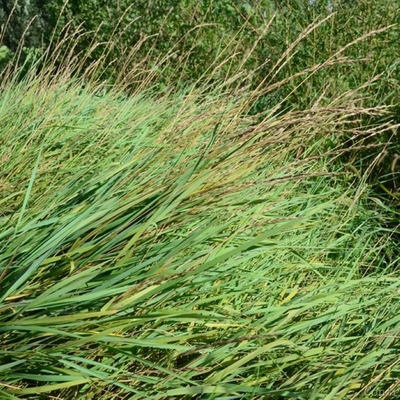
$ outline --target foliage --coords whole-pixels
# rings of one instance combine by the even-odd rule
[[[257,93],[246,91],[229,92],[217,85],[212,92],[199,89],[155,98],[143,89],[128,97],[116,88],[108,91],[90,81],[86,86],[66,75],[46,75],[3,83],[0,99],[1,181],[2,200],[0,268],[1,287],[0,296],[0,378],[2,398],[100,398],[104,399],[237,398],[295,397],[301,399],[361,397],[386,399],[395,392],[400,373],[398,362],[398,264],[390,234],[379,226],[385,208],[371,206],[369,187],[330,162],[344,150],[336,147],[323,154],[327,135],[345,136],[351,128],[355,136],[376,135],[379,131],[365,131],[349,119],[356,114],[380,115],[383,111],[363,109],[354,92],[325,108],[278,114],[269,111],[255,119],[245,115]],[[358,108],[345,108],[350,99]]]
[[[304,38],[286,60],[286,67],[279,72],[276,77],[277,81],[300,75],[297,79],[290,79],[286,85],[280,88],[278,99],[285,99],[286,108],[303,109],[316,104],[322,105],[331,101],[331,99],[357,87],[365,82],[372,81],[364,90],[364,106],[371,107],[384,104],[390,106],[392,113],[386,117],[400,124],[400,99],[399,95],[400,65],[395,55],[400,52],[400,17],[399,2],[390,0],[386,1],[368,2],[360,1],[352,2],[343,0],[333,1],[330,10],[326,1],[317,1],[311,6],[305,1],[286,0],[280,3],[279,14],[283,34],[279,36],[277,45],[281,53],[291,43],[314,21],[328,17],[327,21]],[[378,137],[364,142],[369,150],[361,149],[353,153],[349,152],[343,162],[353,163],[362,173],[367,175],[377,191],[384,194],[388,200],[398,206],[397,192],[400,187],[398,180],[399,166],[397,161],[400,150],[397,127]],[[329,59],[333,60],[325,68],[321,68],[306,75],[301,73],[319,63],[323,64]],[[384,120],[367,117],[363,123],[366,126],[378,125]],[[262,101],[259,107],[270,103]],[[335,62],[341,57],[346,57],[340,62]]]
[[[398,104],[399,65],[393,55],[399,52],[399,6],[396,0],[372,2],[353,2],[337,0],[329,8],[327,1],[289,0],[259,0],[252,2],[233,0],[215,1],[211,0],[195,1],[188,0],[158,1],[141,0],[135,2],[120,0],[116,4],[100,0],[70,0],[66,2],[55,0],[48,3],[33,2],[30,9],[25,2],[20,2],[5,32],[5,44],[14,52],[29,18],[37,14],[38,23],[24,35],[25,47],[39,47],[42,39],[45,48],[51,44],[53,50],[64,40],[65,51],[69,51],[72,45],[74,54],[84,55],[86,66],[100,60],[105,67],[103,76],[113,80],[123,76],[128,80],[134,80],[129,71],[133,69],[153,70],[158,82],[178,86],[207,79],[213,70],[218,70],[220,80],[225,80],[245,70],[258,72],[253,75],[253,88],[263,83],[273,84],[291,78],[283,88],[259,102],[258,110],[286,98],[284,106],[299,109],[310,108],[315,101],[324,102],[371,79],[376,74],[383,73],[385,78],[369,88],[368,94],[373,104]],[[296,76],[319,63],[324,64],[330,59],[325,68]],[[395,25],[390,29],[371,35],[366,34],[389,25]],[[10,12],[11,4],[2,9],[4,17]],[[323,17],[326,21],[309,29],[311,25]],[[72,35],[74,40],[65,40]]]
[[[8,63],[12,57],[10,50],[5,46],[1,46],[0,49],[0,68],[5,68]]]
[[[0,62],[7,63],[0,82],[0,304],[0,397],[7,399],[28,398],[94,399],[265,398],[329,399],[348,398],[389,399],[397,397],[399,377],[398,214],[382,202],[366,181],[376,163],[389,169],[395,185],[397,165],[386,142],[388,132],[398,133],[384,104],[397,103],[398,67],[395,59],[398,43],[398,26],[387,30],[382,26],[398,20],[397,3],[333,1],[331,9],[325,1],[170,1],[107,2],[71,0],[64,4],[57,2],[31,2],[32,9],[16,6],[12,24],[3,25]],[[40,16],[43,47],[33,32],[22,28],[36,11]],[[379,182],[384,192],[398,202],[397,196],[386,183]],[[11,37],[25,32],[23,43]]]
[[[0,19],[1,23],[0,30],[0,38],[4,45],[14,52],[20,47],[24,46],[28,48],[40,48],[45,41],[47,40],[43,38],[44,29],[46,28],[46,22],[45,15],[41,12],[42,2],[38,0],[30,1],[2,0],[0,10]]]

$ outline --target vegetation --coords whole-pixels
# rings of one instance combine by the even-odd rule
[[[364,87],[365,107],[387,105],[391,107],[391,119],[400,124],[399,93],[400,68],[396,55],[400,52],[399,5],[397,0],[389,0],[372,2],[341,0],[330,1],[290,0],[259,0],[250,2],[234,0],[136,1],[119,0],[116,4],[97,0],[53,0],[49,2],[18,0],[4,0],[0,9],[0,20],[7,21],[2,26],[3,47],[0,51],[0,62],[14,54],[16,62],[25,65],[25,70],[42,55],[57,61],[53,54],[67,54],[80,60],[79,69],[86,69],[98,62],[103,68],[96,68],[97,76],[112,83],[124,81],[124,85],[134,91],[151,75],[158,94],[167,91],[172,87],[180,89],[200,81],[219,80],[228,81],[244,71],[251,71],[252,81],[247,83],[254,88],[261,87],[268,88],[254,105],[253,114],[280,105],[285,109],[306,110],[317,104],[323,105],[347,91],[355,89],[376,75],[381,77],[372,84]],[[352,159],[358,169],[369,174],[376,190],[383,186],[392,193],[397,191],[398,183],[394,176],[399,170],[394,168],[399,152],[397,130],[365,144],[380,144],[377,151],[360,152]],[[384,146],[385,156],[373,171],[368,170]],[[379,124],[381,120],[367,118],[364,125]]]
[[[43,11],[41,32],[47,47],[11,47],[5,40],[0,96],[0,398],[8,399],[288,399],[393,399],[399,394],[399,337],[398,223],[395,164],[390,153],[396,151],[396,143],[390,143],[398,129],[395,110],[389,106],[396,100],[396,63],[388,48],[377,45],[384,35],[394,47],[397,29],[364,23],[341,26],[348,2],[335,2],[336,14],[320,2],[258,2],[258,7],[239,2],[177,2],[171,13],[164,10],[165,2],[153,2],[148,17],[136,25],[134,9],[121,1],[118,9],[95,1],[52,2]],[[388,162],[393,186],[387,184],[382,170],[377,177],[371,172]],[[82,21],[89,21],[82,29],[98,31],[91,37],[78,29]],[[382,5],[371,5],[371,21]],[[352,29],[346,42],[343,27]],[[95,27],[103,19],[111,23]],[[372,61],[365,62],[367,48]],[[387,197],[375,191],[379,186]]]

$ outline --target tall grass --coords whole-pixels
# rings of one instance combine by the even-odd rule
[[[393,398],[399,389],[399,282],[397,276],[396,242],[392,240],[393,232],[383,228],[384,207],[352,165],[344,167],[333,161],[349,149],[346,139],[356,148],[366,137],[378,135],[390,127],[389,122],[376,127],[362,127],[363,117],[385,115],[385,109],[363,107],[363,101],[354,90],[304,111],[282,113],[278,107],[250,117],[248,112],[267,87],[250,91],[240,73],[229,82],[214,83],[211,76],[204,86],[154,97],[153,72],[127,97],[123,78],[114,89],[92,81],[90,68],[81,80],[70,73],[75,61],[66,56],[64,65],[54,77],[55,63],[37,75],[28,73],[21,82],[9,72],[2,82],[0,97],[0,227],[0,388],[2,399],[77,399],[278,398],[312,399]],[[218,69],[218,61],[209,70]]]
[[[347,135],[355,108],[335,107],[283,115],[266,115],[255,122],[242,113],[254,95],[244,91],[229,95],[218,88],[210,94],[192,92],[155,99],[145,93],[128,98],[114,89],[103,96],[73,80],[47,83],[41,77],[3,87],[0,104],[1,160],[1,335],[0,364],[2,398],[110,398],[152,399],[183,398],[296,398],[300,399],[391,398],[398,386],[398,295],[400,287],[395,268],[384,254],[391,235],[380,228],[375,211],[367,207],[369,188],[329,162],[339,149],[323,152],[326,135]],[[380,112],[360,109],[355,113]]]

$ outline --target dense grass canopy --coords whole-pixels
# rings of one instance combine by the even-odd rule
[[[164,2],[118,2],[118,8],[98,1],[32,2],[42,17],[17,41],[11,41],[10,26],[21,32],[30,9],[3,2],[11,11],[0,32],[0,399],[310,399],[396,399],[400,391],[399,342],[400,291],[397,174],[398,166],[396,108],[398,68],[391,49],[398,47],[397,6],[392,0],[387,4],[387,24],[382,24],[382,3],[367,6],[343,1],[259,1],[252,4],[229,1],[176,2],[168,11]],[[27,39],[40,30],[44,46]]]
[[[398,297],[397,260],[393,259],[391,233],[380,226],[379,200],[372,197],[366,183],[333,162],[344,149],[333,144],[352,132],[354,144],[363,136],[380,133],[376,130],[359,131],[357,117],[384,112],[358,107],[354,92],[349,94],[355,107],[345,108],[349,98],[336,99],[329,107],[290,113],[267,112],[252,118],[245,114],[256,94],[250,91],[226,92],[220,85],[205,93],[200,89],[155,98],[146,90],[129,97],[115,89],[105,91],[95,85],[83,87],[79,80],[41,77],[3,85],[0,99],[1,179],[1,251],[0,332],[1,388],[3,398],[129,398],[133,399],[202,398],[388,398],[398,383]],[[329,135],[334,147],[326,145]]]

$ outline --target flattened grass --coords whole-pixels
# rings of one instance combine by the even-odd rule
[[[218,89],[208,95],[194,91],[155,99],[145,93],[127,98],[114,90],[100,95],[76,82],[47,84],[38,78],[22,84],[5,86],[0,96],[1,177],[0,328],[1,391],[3,398],[165,399],[178,398],[294,398],[298,399],[391,398],[399,383],[399,280],[384,251],[391,245],[390,234],[379,227],[376,211],[367,207],[369,188],[330,162],[341,149],[326,149],[326,137],[361,132],[351,119],[354,115],[379,111],[343,107],[342,103],[325,109],[250,118],[243,113],[252,95],[242,91],[231,95]]]

